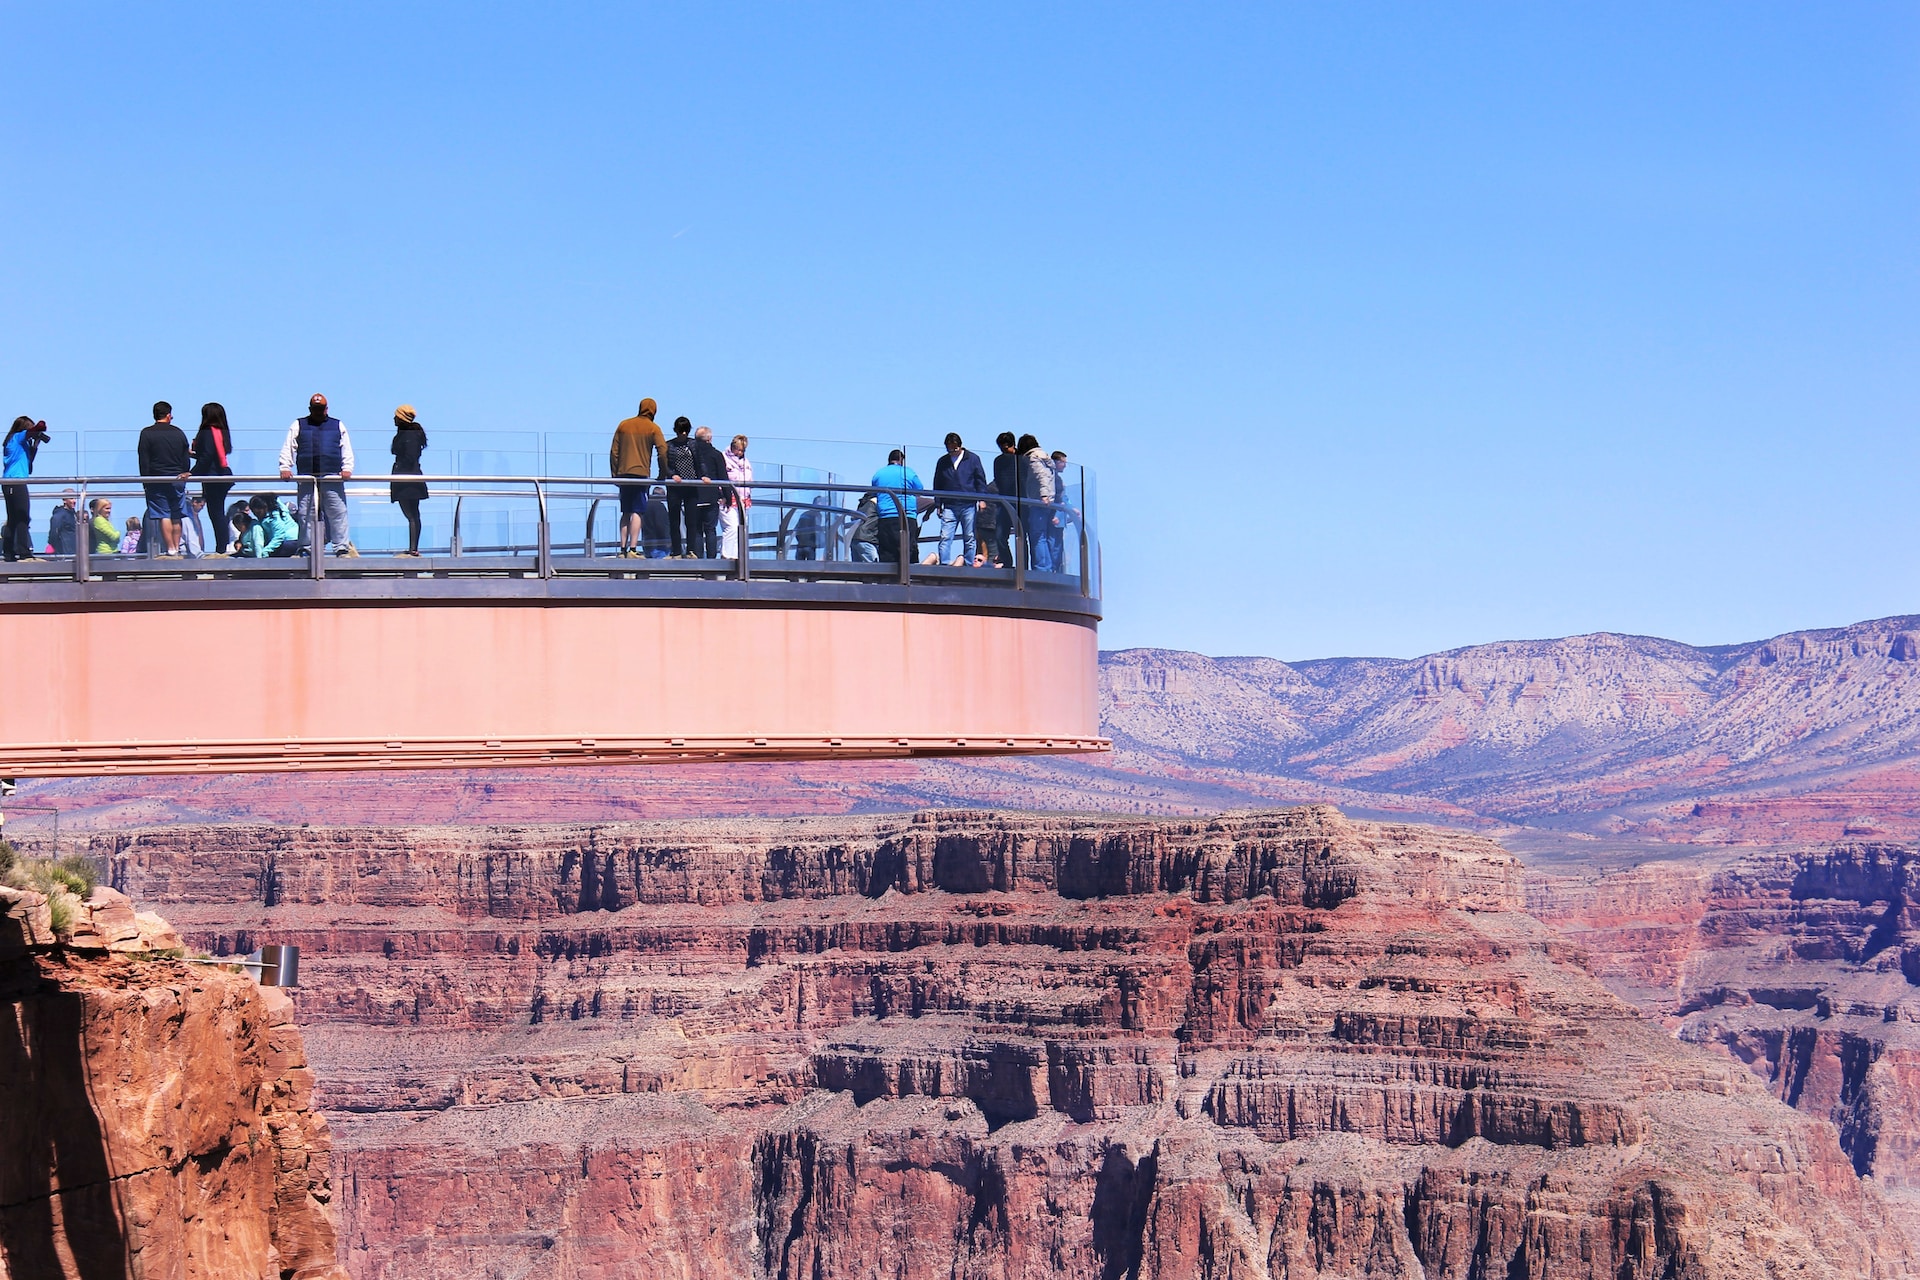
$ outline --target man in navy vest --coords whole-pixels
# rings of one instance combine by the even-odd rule
[[[343,482],[351,478],[355,460],[345,424],[329,415],[327,397],[317,393],[311,397],[308,414],[291,424],[279,455],[279,475],[284,480],[296,475],[329,478],[314,486],[302,487],[299,496],[299,519],[303,534],[310,541],[319,535],[312,508],[314,489],[318,489],[326,541],[336,553],[348,557],[359,555],[348,537],[348,521]]]

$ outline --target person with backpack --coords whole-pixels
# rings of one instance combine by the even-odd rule
[[[232,484],[214,478],[231,476],[232,437],[224,407],[215,401],[203,405],[202,420],[191,447],[193,462],[192,473],[201,478],[201,495],[213,526],[214,555],[223,556],[229,553],[229,537],[224,516]]]

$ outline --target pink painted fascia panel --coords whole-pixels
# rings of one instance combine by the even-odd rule
[[[90,607],[69,613],[0,613],[0,651],[15,655],[17,678],[0,701],[0,744],[200,741],[634,736],[1006,738],[1098,736],[1097,635],[1090,627],[1042,619],[927,612],[662,606],[658,605],[394,605],[145,610]]]

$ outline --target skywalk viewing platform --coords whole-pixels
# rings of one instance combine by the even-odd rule
[[[332,550],[303,523],[298,543],[261,558],[104,552],[83,515],[71,554],[47,554],[49,513],[70,498],[80,514],[104,498],[115,513],[143,511],[141,476],[42,474],[29,479],[37,560],[0,564],[0,650],[14,656],[17,678],[0,707],[0,776],[611,764],[1102,752],[1097,699],[1099,550],[1086,473],[1076,466],[1051,503],[994,494],[878,489],[829,471],[767,466],[784,478],[717,484],[646,481],[650,506],[701,488],[739,500],[746,553],[686,559],[654,546],[657,517],[631,555],[620,554],[620,487],[608,476],[425,474],[281,479],[271,472],[218,478],[238,501],[262,493],[300,512],[322,485],[345,489],[354,553]],[[431,516],[417,556],[396,553],[389,484],[426,484]],[[957,529],[941,564],[940,507],[966,504],[975,510],[976,551],[968,562]]]

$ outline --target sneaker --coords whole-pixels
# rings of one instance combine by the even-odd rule
[[[347,558],[358,558],[360,554],[354,544],[349,542],[341,545],[337,553],[341,556]]]

